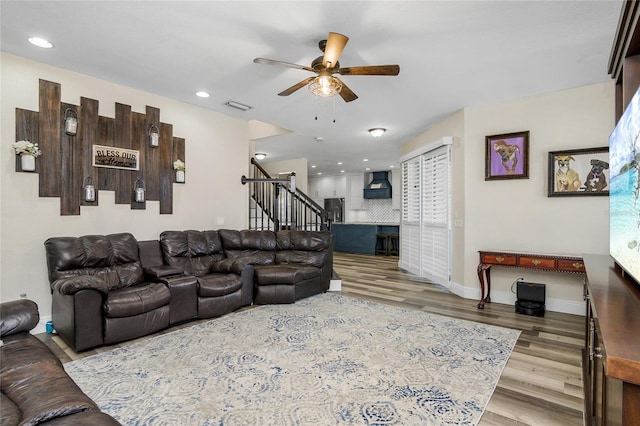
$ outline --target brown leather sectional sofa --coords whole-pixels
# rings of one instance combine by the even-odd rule
[[[289,303],[328,290],[333,268],[333,238],[331,232],[286,230],[279,231],[233,230],[200,231],[164,231],[158,240],[138,241],[130,233],[50,238],[45,243],[52,298],[52,321],[57,333],[77,352],[97,346],[116,343],[149,334],[187,320],[217,317],[253,303],[260,304]]]
[[[121,425],[114,418],[100,411],[99,407],[83,392],[67,374],[58,358],[38,339],[28,332],[38,324],[39,316],[37,304],[30,300],[18,300],[0,304],[0,337],[2,341],[0,348],[0,380],[1,384],[0,403],[0,425],[48,425],[53,426],[74,425],[89,425],[96,426]]]

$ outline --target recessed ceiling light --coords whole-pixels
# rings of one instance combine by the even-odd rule
[[[198,91],[197,93],[196,91],[196,96],[203,98],[207,98],[211,96],[210,95],[208,92],[204,91]]]
[[[393,168],[394,168],[394,165],[391,165],[388,167]]]
[[[325,139],[321,136],[318,136],[314,138],[316,140],[314,141],[321,142]]]
[[[345,173],[345,170],[340,170],[340,173]]]
[[[364,160],[363,158],[363,162],[368,162],[369,161],[366,157]]]
[[[322,175],[322,172],[318,172],[317,175]]]
[[[43,48],[52,48],[53,44],[47,40],[42,38],[36,37],[31,37],[27,40],[34,45]]]
[[[310,166],[313,168],[314,168],[318,167],[315,165]]]
[[[337,165],[341,165],[344,163],[342,162],[338,162]]]
[[[267,157],[267,154],[265,153],[255,153],[254,156],[257,160],[262,160]]]
[[[370,168],[368,167],[364,170],[369,171],[370,171]]]

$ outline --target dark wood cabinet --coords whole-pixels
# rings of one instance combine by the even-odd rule
[[[610,426],[614,425],[633,426],[640,425],[640,286],[625,278],[610,256],[602,255],[585,255],[584,260],[587,274],[585,280],[586,315],[585,330],[585,344],[583,352],[583,370],[585,401],[585,419],[587,425]]]

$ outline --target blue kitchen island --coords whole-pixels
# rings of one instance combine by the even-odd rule
[[[376,234],[399,234],[399,224],[395,223],[333,223],[331,226],[331,231],[334,235],[334,251],[342,252],[368,254],[376,254]]]

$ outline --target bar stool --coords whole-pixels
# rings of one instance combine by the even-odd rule
[[[387,254],[390,255],[399,255],[399,234],[389,234],[388,236],[387,247],[388,247]]]
[[[376,234],[376,238],[375,253],[376,255],[380,254],[385,255],[389,255],[389,235],[387,234]]]

